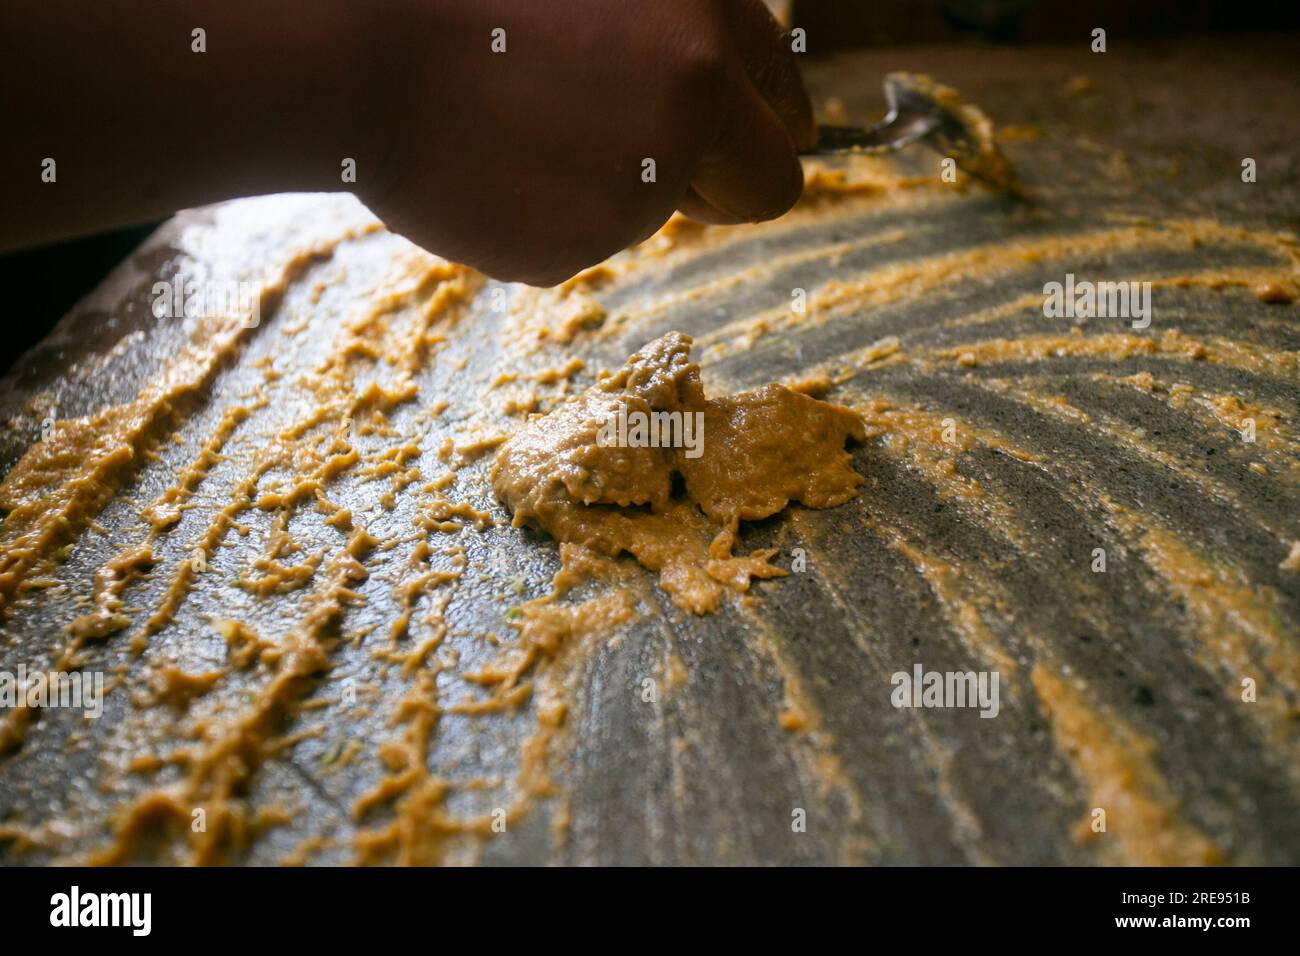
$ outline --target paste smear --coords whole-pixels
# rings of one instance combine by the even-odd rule
[[[746,592],[751,579],[785,575],[772,561],[777,549],[759,549],[746,556],[733,556],[740,521],[765,519],[795,501],[812,508],[830,508],[853,498],[862,480],[844,446],[848,439],[864,440],[864,425],[857,413],[772,383],[731,397],[706,398],[697,365],[690,360],[691,337],[672,331],[641,348],[620,370],[542,416],[535,416],[499,449],[492,473],[493,490],[512,512],[514,526],[532,525],[562,542],[580,544],[611,557],[626,552],[647,568],[660,574],[660,584],[680,608],[700,615],[717,609],[725,591]],[[698,453],[684,447],[620,447],[597,438],[612,416],[703,415]]]

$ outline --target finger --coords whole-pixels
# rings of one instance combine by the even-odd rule
[[[810,149],[816,140],[816,129],[810,102],[791,48],[789,36],[761,0],[731,0],[727,7],[727,17],[730,34],[749,78],[780,119],[796,150]]]
[[[744,220],[722,211],[705,200],[691,186],[678,204],[678,210],[690,218],[703,223],[718,225],[734,225]]]
[[[802,191],[803,173],[785,126],[757,90],[742,76],[736,76],[733,95],[723,98],[719,109],[720,125],[712,146],[701,159],[690,184],[697,198],[734,221],[759,221],[777,217],[792,206]],[[708,212],[701,207],[694,207],[703,214]]]

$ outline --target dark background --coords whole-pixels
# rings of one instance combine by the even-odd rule
[[[1089,43],[1093,27],[1105,27],[1110,43],[1193,34],[1300,30],[1300,3],[1295,0],[972,0],[895,0],[886,3],[863,0],[793,0],[791,22],[806,29],[811,56],[855,48],[939,44],[1022,44]],[[159,224],[152,223],[0,257],[0,287],[5,289],[9,305],[0,370],[6,370],[124,258]]]
[[[886,3],[867,0],[792,0],[792,23],[808,30],[809,52],[816,54],[851,48],[962,42],[1025,43],[1059,43],[1088,42],[1093,28],[1106,28],[1109,40],[1153,39],[1192,33],[1262,32],[1300,29],[1300,4],[1292,0],[1060,0],[895,0]]]

